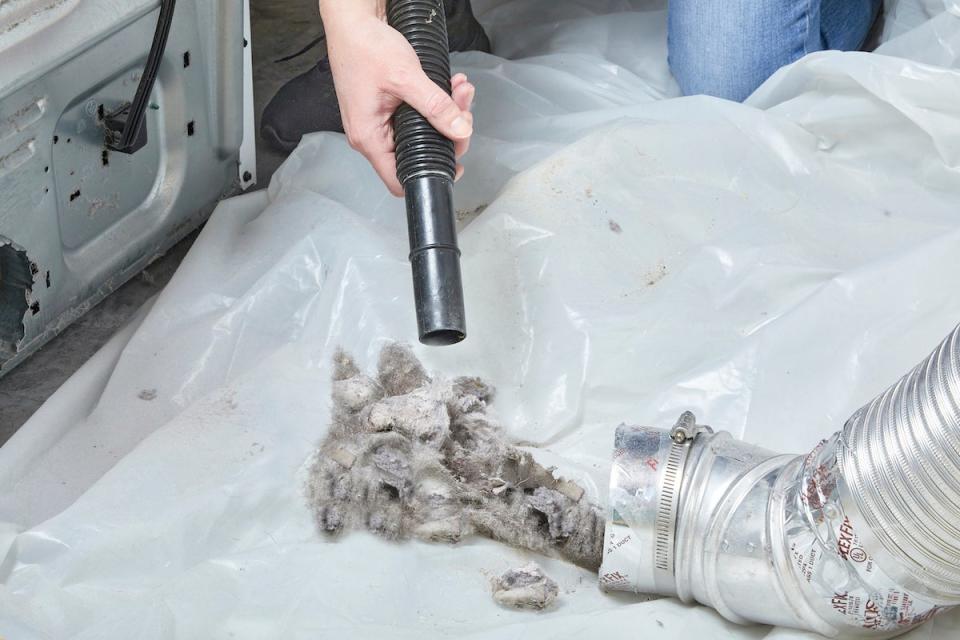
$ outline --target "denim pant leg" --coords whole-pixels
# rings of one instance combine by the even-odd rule
[[[829,48],[857,49],[865,39],[882,0],[669,0],[668,43],[670,67],[685,95],[704,94],[740,101],[746,98],[775,71],[809,53]]]
[[[877,16],[883,4],[883,0],[821,0],[821,35],[822,49],[845,50],[857,50],[862,47]]]

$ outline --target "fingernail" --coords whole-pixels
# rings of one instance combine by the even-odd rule
[[[453,120],[451,124],[451,130],[454,135],[458,137],[466,137],[470,136],[472,132],[472,128],[469,122],[461,116],[459,116]]]

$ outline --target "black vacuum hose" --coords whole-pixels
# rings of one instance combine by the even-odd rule
[[[453,185],[456,163],[453,143],[435,130],[425,117],[404,103],[393,116],[398,180],[404,186],[416,309],[420,341],[428,345],[452,345],[466,338],[463,292],[453,204]],[[443,0],[389,0],[387,14],[388,24],[403,34],[413,47],[427,76],[447,92],[451,93],[448,41]]]

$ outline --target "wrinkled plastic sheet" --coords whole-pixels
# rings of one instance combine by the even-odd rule
[[[891,4],[884,44],[877,53],[819,53],[779,72],[742,106],[704,97],[681,98],[665,64],[665,5],[622,1],[515,0],[477,3],[500,55],[458,54],[454,61],[478,86],[476,138],[457,191],[470,338],[456,348],[416,348],[432,371],[484,375],[500,388],[495,407],[512,436],[604,501],[613,431],[622,421],[668,427],[683,409],[693,409],[703,422],[776,450],[801,453],[841,426],[847,415],[916,364],[960,318],[960,72],[960,9],[948,0]],[[370,368],[384,343],[416,340],[402,203],[388,196],[369,167],[337,134],[307,137],[265,191],[222,202],[169,286],[137,318],[55,394],[0,452],[0,631],[5,638],[521,637],[798,638],[798,631],[731,625],[707,608],[600,593],[594,575],[555,560],[537,559],[561,585],[560,606],[540,615],[503,610],[490,597],[489,577],[528,560],[525,554],[478,538],[454,546],[387,542],[360,531],[334,543],[317,536],[301,493],[305,461],[327,427],[331,353],[342,346]],[[960,616],[951,613],[912,633],[913,638],[957,638]]]

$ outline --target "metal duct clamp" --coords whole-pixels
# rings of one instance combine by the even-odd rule
[[[676,594],[675,563],[675,536],[683,477],[692,444],[700,433],[712,433],[710,427],[697,425],[695,415],[688,411],[683,413],[669,432],[662,429],[623,425],[617,428],[610,484],[610,519],[607,526],[603,565],[600,571],[600,584],[606,590],[626,590],[642,593]]]
[[[436,346],[456,344],[466,338],[463,290],[454,214],[453,188],[456,166],[454,144],[434,129],[423,115],[404,103],[394,114],[394,124],[398,180],[404,186],[416,309],[420,342]],[[405,36],[417,54],[426,75],[449,94],[451,93],[449,55],[445,12],[442,0],[390,0],[387,10],[388,24]]]

